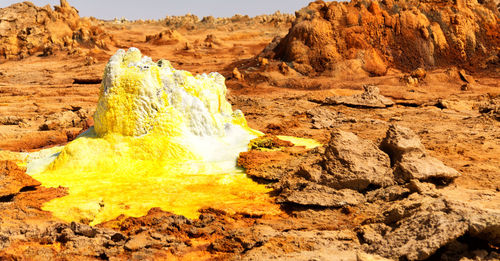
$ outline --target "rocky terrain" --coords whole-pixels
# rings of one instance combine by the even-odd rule
[[[45,56],[50,55],[57,51],[63,51],[68,54],[84,54],[84,52],[94,48],[105,49],[113,42],[112,38],[100,27],[96,25],[95,19],[87,18],[80,18],[77,10],[69,5],[67,1],[63,0],[59,6],[52,7],[48,5],[44,7],[38,7],[29,2],[24,2],[12,5],[6,8],[1,9],[0,14],[0,59],[21,59],[33,55],[38,55]]]
[[[435,68],[459,65],[471,70],[478,70],[499,67],[499,47],[500,41],[498,19],[500,13],[494,1],[399,1],[379,1],[328,2],[316,1],[296,13],[297,17],[288,34],[271,50],[265,55],[291,63],[293,68],[302,74],[311,75],[337,75],[344,66],[369,75],[385,75],[389,67],[410,71],[420,68]]]
[[[3,55],[0,64],[0,260],[193,260],[500,260],[500,94],[498,1],[355,1],[343,3],[317,1],[297,12],[297,19],[281,14],[256,17],[200,18],[190,15],[155,21],[100,21],[78,17],[78,13],[64,1],[54,10],[23,3],[0,10],[0,49]],[[103,70],[106,62],[117,49],[135,46],[154,59],[168,58],[175,67],[197,73],[217,71],[225,75],[229,101],[244,112],[250,126],[268,134],[264,139],[252,143],[251,150],[240,154],[238,162],[256,182],[266,184],[273,189],[271,195],[282,212],[277,215],[230,214],[214,208],[201,209],[199,218],[193,220],[153,207],[146,216],[135,218],[123,216],[96,226],[59,220],[41,208],[44,203],[67,194],[67,188],[47,188],[25,173],[20,153],[65,144],[92,125]],[[315,139],[324,145],[314,149],[294,146],[272,135],[285,135]],[[13,14],[29,11],[51,18],[47,22],[14,20],[35,18]],[[27,38],[17,37],[26,26],[33,28]],[[47,42],[54,50],[42,55]],[[75,37],[81,29],[87,32],[83,38]],[[53,32],[51,23],[58,23],[58,32]]]

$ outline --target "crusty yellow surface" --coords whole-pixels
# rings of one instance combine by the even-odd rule
[[[277,136],[279,139],[291,142],[296,146],[303,146],[307,148],[307,149],[311,149],[322,146],[322,144],[317,141],[313,139],[304,138],[300,138],[291,136]]]
[[[58,155],[52,152],[52,162],[46,168],[41,155],[31,175],[48,187],[62,186],[69,188],[69,195],[46,203],[43,208],[63,220],[96,224],[113,219],[122,214],[135,217],[145,215],[149,209],[156,207],[195,219],[200,208],[208,207],[220,209],[230,213],[241,212],[256,214],[275,214],[280,212],[268,196],[269,189],[252,181],[240,170],[236,168],[235,160],[240,150],[246,149],[248,141],[261,133],[249,128],[241,111],[233,111],[225,98],[226,90],[223,77],[218,74],[194,76],[188,72],[175,70],[167,61],[155,63],[143,57],[136,48],[125,52],[120,50],[107,64],[96,113],[94,117],[95,127],[63,148]],[[228,124],[239,132],[228,132]]]
[[[69,188],[69,195],[46,203],[42,209],[50,211],[57,217],[67,221],[78,221],[94,225],[115,218],[121,214],[136,217],[145,215],[149,209],[155,207],[191,218],[198,218],[200,208],[209,207],[226,211],[230,213],[240,212],[258,214],[275,214],[280,212],[268,196],[269,189],[252,181],[242,172],[235,168],[227,171],[217,164],[196,160],[196,156],[182,149],[172,140],[163,136],[151,135],[140,138],[128,137],[116,135],[111,135],[101,138],[80,138],[69,144],[47,171],[32,176],[42,182],[44,186],[53,187],[63,186]]]
[[[240,152],[247,150],[249,141],[263,133],[249,128],[242,112],[238,110],[234,111],[226,100],[226,88],[223,77],[216,73],[194,76],[188,72],[175,70],[168,61],[153,62],[148,58],[142,56],[139,50],[132,48],[127,52],[120,50],[111,58],[106,67],[96,112],[94,118],[95,126],[66,146],[42,151],[28,155],[28,173],[47,187],[67,187],[69,195],[55,199],[43,205],[43,209],[51,212],[57,217],[66,221],[78,221],[93,225],[114,219],[120,215],[136,217],[145,215],[153,206],[190,218],[198,218],[200,208],[213,208],[232,213],[241,212],[251,214],[276,214],[281,212],[269,196],[270,189],[249,179],[236,165],[236,159]],[[301,146],[314,147],[320,145],[312,140],[281,136],[285,140],[289,140]]]

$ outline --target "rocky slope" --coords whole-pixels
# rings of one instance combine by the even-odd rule
[[[395,1],[391,0],[375,1],[354,0],[350,2],[331,2],[315,1],[296,13],[297,17],[288,34],[282,39],[277,39],[265,50],[263,55],[287,62],[297,71],[308,76],[322,75],[329,76],[345,72],[347,67],[351,74],[372,75],[385,75],[389,67],[409,71],[422,67],[429,68],[444,67],[452,65],[466,68],[475,71],[489,67],[494,68],[499,65],[500,27],[500,13],[496,3],[490,0],[482,1],[460,0],[455,1],[437,0],[417,1],[413,0]]]
[[[0,9],[0,60],[11,59],[21,59],[34,54],[49,55],[61,50],[70,53],[80,52],[81,48],[88,49],[95,48],[107,49],[109,45],[113,42],[112,38],[101,28],[95,25],[91,18],[80,18],[77,10],[69,5],[66,0],[60,0],[60,6],[55,6],[54,10],[48,5],[44,7],[38,7],[29,2],[18,3],[5,8]]]

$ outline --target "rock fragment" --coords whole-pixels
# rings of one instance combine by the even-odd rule
[[[345,117],[342,113],[333,111],[321,106],[320,107],[316,107],[307,111],[306,114],[311,120],[313,129],[321,129],[334,127],[337,123],[346,122],[355,122],[357,119]]]
[[[422,68],[418,68],[414,70],[410,73],[410,76],[416,79],[420,82],[424,80],[426,78],[427,74],[426,70]]]
[[[149,235],[148,232],[143,232],[139,234],[132,237],[125,243],[124,248],[127,250],[132,251],[136,251],[151,245],[152,244],[153,244],[152,240]]]
[[[80,109],[76,110],[69,110],[61,112],[54,113],[45,117],[44,122],[39,126],[39,130],[43,131],[52,130],[59,130],[69,128],[89,128],[89,119],[91,118],[89,110],[84,109]]]
[[[233,79],[234,78],[238,80],[241,81],[244,79],[243,73],[242,75],[241,72],[237,69],[239,68],[235,67],[232,72]]]
[[[474,208],[468,205],[439,198],[435,199],[427,196],[414,194],[407,199],[398,202],[385,212],[386,219],[385,224],[371,224],[360,228],[361,239],[366,242],[365,251],[393,259],[424,260],[434,254],[437,250],[462,236],[467,235],[490,242],[494,245],[499,243],[500,237],[500,213],[488,210]]]
[[[351,96],[339,96],[329,97],[325,99],[325,104],[334,105],[343,105],[356,107],[371,108],[384,108],[389,107],[394,105],[393,101],[380,94],[379,90],[376,86],[368,85],[363,86],[364,93]]]
[[[393,177],[390,165],[389,157],[371,142],[360,138],[353,133],[336,130],[332,132],[331,139],[325,149],[324,160],[325,168],[329,175],[325,175],[325,183],[335,188],[347,188],[361,191],[366,190],[369,186],[380,187],[384,187],[393,184]]]
[[[439,160],[427,154],[427,153],[419,138],[411,129],[404,127],[395,125],[391,125],[388,130],[380,146],[391,158],[391,162],[395,169],[394,174],[401,181],[409,182],[412,179],[416,179],[422,181],[432,181],[449,182],[460,175],[456,170],[445,165]]]
[[[496,121],[500,121],[500,96],[496,96],[498,97],[490,98],[489,102],[484,103],[479,105],[479,112],[492,118],[498,120]]]
[[[474,84],[475,82],[474,78],[466,73],[463,69],[459,71],[459,75],[461,80],[465,82],[470,84]]]
[[[347,189],[338,190],[325,186],[310,182],[304,182],[300,183],[295,183],[282,186],[283,191],[280,194],[276,202],[283,203],[292,203],[302,205],[308,205],[326,207],[340,207],[357,205],[365,201],[364,196],[355,190]]]
[[[23,123],[25,123],[25,121],[23,118],[15,116],[0,116],[0,125],[19,125]]]

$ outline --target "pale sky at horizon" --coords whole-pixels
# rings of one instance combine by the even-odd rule
[[[80,16],[93,16],[97,18],[110,20],[114,18],[119,18],[124,17],[130,20],[143,19],[161,19],[168,15],[183,15],[189,13],[194,14],[201,18],[210,15],[218,17],[229,17],[235,14],[240,14],[252,16],[263,14],[271,14],[278,10],[283,13],[293,13],[306,5],[313,0],[254,0],[250,1],[242,0],[235,0],[231,1],[223,0],[179,0],[175,1],[171,0],[74,0],[68,0],[69,4],[73,6],[79,10]],[[55,5],[59,5],[59,0],[31,0],[36,6]],[[17,2],[22,2],[22,0],[0,0],[0,8],[6,7]]]

